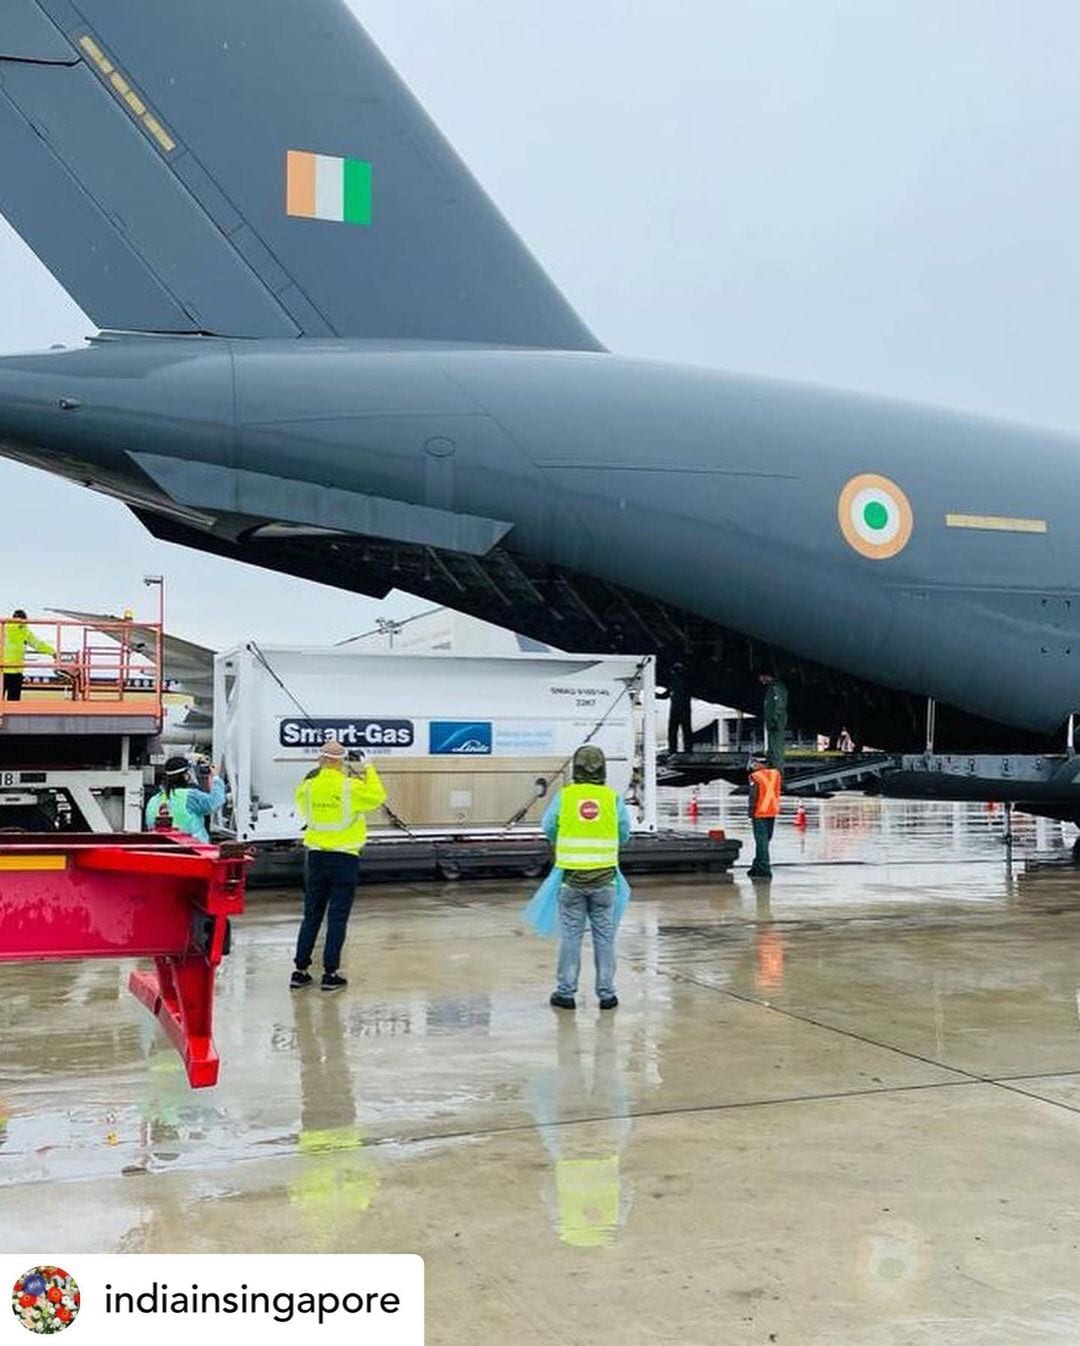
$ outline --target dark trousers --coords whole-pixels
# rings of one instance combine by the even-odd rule
[[[8,672],[3,674],[3,691],[5,699],[12,701],[21,701],[24,675],[20,672]]]
[[[770,843],[775,827],[775,817],[769,818],[754,818],[752,822],[755,845],[755,857],[749,871],[751,876],[772,877],[771,864]]]
[[[304,915],[298,938],[295,959],[296,968],[305,972],[311,964],[315,946],[324,918],[328,921],[323,960],[324,971],[332,973],[338,972],[348,923],[356,893],[359,864],[358,857],[343,853],[311,849],[307,851],[305,862],[305,898]]]
[[[668,727],[668,743],[669,753],[673,755],[679,752],[678,741],[681,732],[683,752],[693,752],[693,737],[691,707],[691,697],[673,692],[670,703]]]

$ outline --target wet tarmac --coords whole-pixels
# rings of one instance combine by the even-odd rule
[[[0,1247],[5,1251],[415,1251],[428,1260],[429,1342],[447,1346],[552,1343],[819,1343],[829,1346],[1076,1343],[1080,1327],[1080,880],[1069,870],[1022,873],[1023,853],[1071,846],[1073,830],[1017,817],[1017,866],[1005,866],[1001,815],[975,808],[842,799],[811,805],[807,832],[781,824],[772,885],[699,876],[641,879],[621,937],[620,1010],[601,1016],[590,994],[571,1015],[548,1009],[553,946],[525,932],[517,915],[532,885],[499,883],[371,889],[359,902],[346,961],[352,987],[339,997],[287,991],[298,896],[257,893],[220,981],[217,1040],[225,1062],[220,1088],[193,1094],[155,1026],[124,990],[129,968],[104,963],[0,968]],[[743,829],[737,805],[705,799],[697,825]]]

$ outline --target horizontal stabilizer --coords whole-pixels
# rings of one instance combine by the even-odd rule
[[[20,0],[6,0],[0,32],[0,59],[74,65],[80,60],[78,51],[41,9],[37,3],[24,3]]]

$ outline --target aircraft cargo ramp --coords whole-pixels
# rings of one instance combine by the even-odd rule
[[[784,790],[789,795],[822,796],[848,790],[866,790],[875,782],[880,783],[884,772],[895,768],[899,759],[891,754],[874,752],[865,753],[794,752],[788,754],[784,769]],[[720,780],[746,788],[748,752],[701,751],[692,753],[670,754],[660,759],[658,771],[658,785],[677,788],[703,784]]]
[[[1080,819],[1080,754],[1075,752],[1038,754],[972,753],[942,754],[837,753],[798,751],[788,753],[784,768],[784,792],[791,797],[822,797],[848,790],[900,798],[964,801],[992,800],[1016,805],[1039,815],[1074,821]],[[747,753],[699,752],[661,757],[658,766],[658,785],[683,787],[721,780],[746,789]]]

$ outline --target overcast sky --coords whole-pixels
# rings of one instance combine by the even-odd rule
[[[601,339],[617,351],[840,385],[1080,431],[1080,173],[1076,55],[1080,47],[1080,6],[1069,0],[519,0],[351,0],[359,16]],[[428,605],[396,595],[384,605],[156,543],[120,505],[21,467],[0,463],[4,553],[0,606],[114,608],[146,602],[145,571],[166,572],[173,630],[218,646],[252,634],[270,641],[333,640],[369,627],[378,614],[403,615]],[[77,339],[92,327],[16,236],[0,220],[0,352]]]

